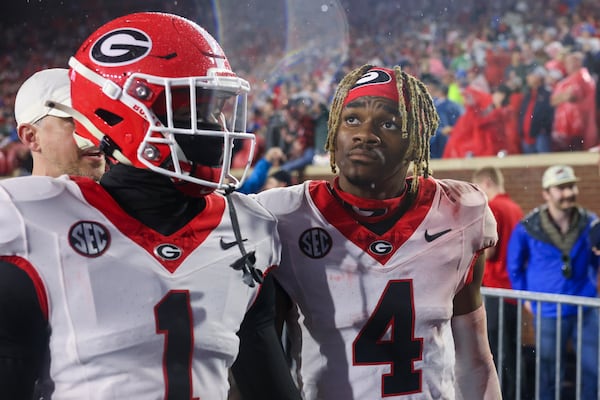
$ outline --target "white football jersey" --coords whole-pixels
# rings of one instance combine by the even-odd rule
[[[387,233],[378,235],[358,223],[332,194],[327,182],[306,182],[301,185],[265,191],[257,195],[258,200],[279,219],[278,227],[283,247],[280,267],[273,273],[297,306],[297,316],[290,323],[291,350],[297,368],[296,375],[306,400],[434,399],[454,399],[454,345],[451,328],[454,295],[472,278],[472,264],[477,253],[496,242],[496,225],[483,193],[468,183],[450,180],[423,179],[414,203]]]
[[[238,330],[245,313],[256,297],[259,285],[251,288],[242,281],[242,272],[230,266],[242,256],[231,223],[228,204],[223,196],[216,194],[208,195],[206,209],[176,233],[166,237],[130,217],[97,183],[87,179],[28,177],[0,181],[0,253],[25,270],[34,281],[42,309],[46,313],[52,332],[50,337],[51,377],[55,385],[54,399],[129,399],[200,399],[205,400],[226,399],[228,390],[228,370],[238,354]],[[254,201],[236,193],[232,193],[246,252],[255,252],[256,266],[263,271],[279,262],[280,247],[274,218]]]

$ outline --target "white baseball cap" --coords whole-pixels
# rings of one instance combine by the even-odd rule
[[[567,183],[574,183],[580,180],[575,176],[574,171],[570,166],[562,165],[557,165],[547,168],[543,175],[542,182],[542,186],[545,190],[553,186],[558,186]]]
[[[69,118],[71,116],[55,108],[46,106],[46,102],[50,101],[62,104],[71,107],[69,69],[55,68],[52,69],[46,69],[35,73],[24,82],[19,89],[16,95],[15,102],[15,118],[18,125],[25,123],[34,123],[48,115],[65,118]]]

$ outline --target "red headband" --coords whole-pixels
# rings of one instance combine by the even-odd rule
[[[344,106],[357,98],[365,96],[371,96],[384,97],[396,102],[399,102],[399,96],[397,88],[394,70],[380,67],[373,67],[362,76],[350,90],[346,98],[343,103]]]

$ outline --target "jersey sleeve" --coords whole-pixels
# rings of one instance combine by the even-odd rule
[[[0,257],[0,392],[4,398],[17,399],[33,398],[32,394],[37,380],[42,376],[49,335],[46,319],[42,311],[34,283],[26,271]]]
[[[15,204],[8,193],[3,186],[0,186],[0,255],[25,254],[26,249],[25,236],[25,230],[23,220]]]
[[[461,221],[464,227],[465,238],[472,247],[473,253],[476,253],[486,248],[494,246],[498,239],[496,221],[488,204],[486,195],[476,186],[471,183],[447,179],[440,182],[445,195],[450,202],[454,204],[453,209],[453,213],[457,214]]]
[[[229,194],[235,201],[235,206],[237,211],[240,228],[244,234],[270,241],[271,250],[269,253],[271,257],[267,260],[257,260],[257,267],[264,272],[269,268],[279,265],[281,252],[281,241],[276,227],[277,221],[274,215],[266,208],[250,196],[236,193]],[[246,217],[250,218],[245,221],[242,219]]]
[[[285,357],[280,339],[277,333],[275,322],[276,313],[275,300],[278,288],[272,274],[267,274],[256,301],[246,315],[239,330],[240,344],[238,356],[232,367],[232,373],[244,399],[300,400],[300,394],[292,379],[290,370]]]
[[[483,249],[495,246],[497,242],[498,238],[497,229],[497,223],[495,218],[491,210],[486,201],[484,210],[483,227],[483,233],[482,240],[479,246]]]
[[[292,212],[299,208],[304,198],[303,192],[304,193],[310,181],[305,181],[304,183],[287,187],[269,189],[252,196],[254,198],[264,207],[277,217],[281,215],[284,215]]]
[[[442,188],[446,201],[451,207],[445,211],[453,214],[453,218],[458,222],[463,232],[463,257],[468,266],[464,273],[459,289],[472,281],[473,275],[473,268],[484,249],[494,246],[498,239],[496,221],[488,204],[486,195],[476,186],[470,183],[461,181],[445,179],[438,181]]]
[[[3,397],[14,399],[31,398],[36,380],[40,379],[48,346],[47,303],[44,290],[37,274],[24,258],[27,254],[27,247],[24,221],[12,196],[7,188],[32,183],[22,178],[6,179],[0,187],[0,392]]]

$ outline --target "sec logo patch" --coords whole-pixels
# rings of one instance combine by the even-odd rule
[[[332,239],[328,232],[321,228],[311,228],[302,233],[299,239],[299,246],[301,251],[308,257],[317,259],[325,257],[331,249],[332,245]]]
[[[70,228],[68,235],[69,244],[77,253],[83,256],[93,258],[102,255],[109,247],[111,238],[108,229],[98,222],[92,221],[79,221]]]

